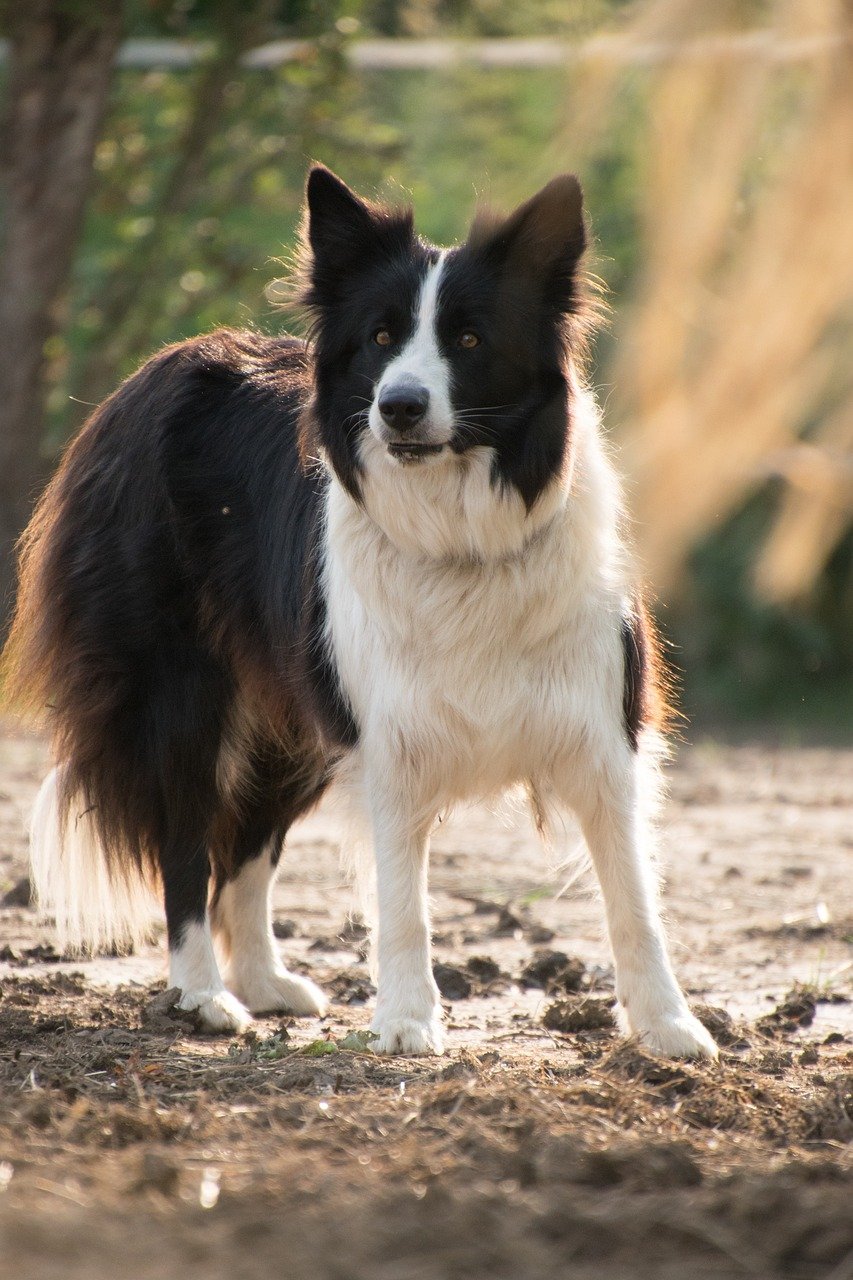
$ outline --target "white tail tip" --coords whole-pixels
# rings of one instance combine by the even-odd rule
[[[42,783],[32,814],[30,856],[34,894],[41,914],[54,917],[59,949],[93,954],[107,950],[128,952],[151,937],[157,905],[152,888],[135,864],[127,858],[115,858],[111,867],[109,856],[98,839],[96,828],[84,805],[72,802],[64,818],[61,792],[63,784],[61,770],[55,767]]]

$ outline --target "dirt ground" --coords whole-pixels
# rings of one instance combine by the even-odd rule
[[[436,957],[451,1031],[443,1059],[376,1058],[364,1044],[372,993],[349,891],[337,871],[337,815],[324,809],[294,831],[276,893],[277,929],[285,956],[333,994],[326,1020],[266,1019],[243,1039],[201,1038],[170,1009],[160,950],[84,963],[58,956],[19,883],[25,872],[25,819],[46,759],[42,742],[5,724],[0,742],[0,1229],[0,1277],[21,1280],[171,1280],[186,1276],[312,1280],[561,1280],[565,1277],[790,1277],[796,1280],[853,1280],[853,752],[702,745],[682,749],[673,767],[663,841],[667,904],[675,961],[691,1000],[722,1043],[719,1065],[659,1063],[611,1027],[612,974],[597,899],[587,884],[556,896],[566,876],[550,866],[524,817],[504,821],[476,808],[439,827],[432,846]]]

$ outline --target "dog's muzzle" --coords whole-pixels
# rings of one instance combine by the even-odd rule
[[[384,441],[390,454],[401,461],[412,462],[441,451],[443,444],[423,439],[423,427],[430,404],[430,395],[426,388],[415,382],[405,381],[383,389],[376,404],[385,428]]]

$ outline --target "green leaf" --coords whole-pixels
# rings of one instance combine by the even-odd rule
[[[335,1053],[339,1050],[336,1042],[329,1040],[319,1039],[309,1043],[299,1051],[302,1055],[312,1057],[320,1057]]]
[[[377,1034],[369,1030],[352,1030],[342,1040],[338,1041],[338,1048],[344,1051],[373,1053],[372,1043],[379,1038]]]

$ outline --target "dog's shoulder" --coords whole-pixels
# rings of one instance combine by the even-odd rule
[[[251,379],[263,379],[276,374],[304,374],[308,368],[307,346],[303,340],[287,335],[268,335],[256,331],[222,328],[180,343],[168,349],[180,356],[181,362],[215,373],[229,374]]]

